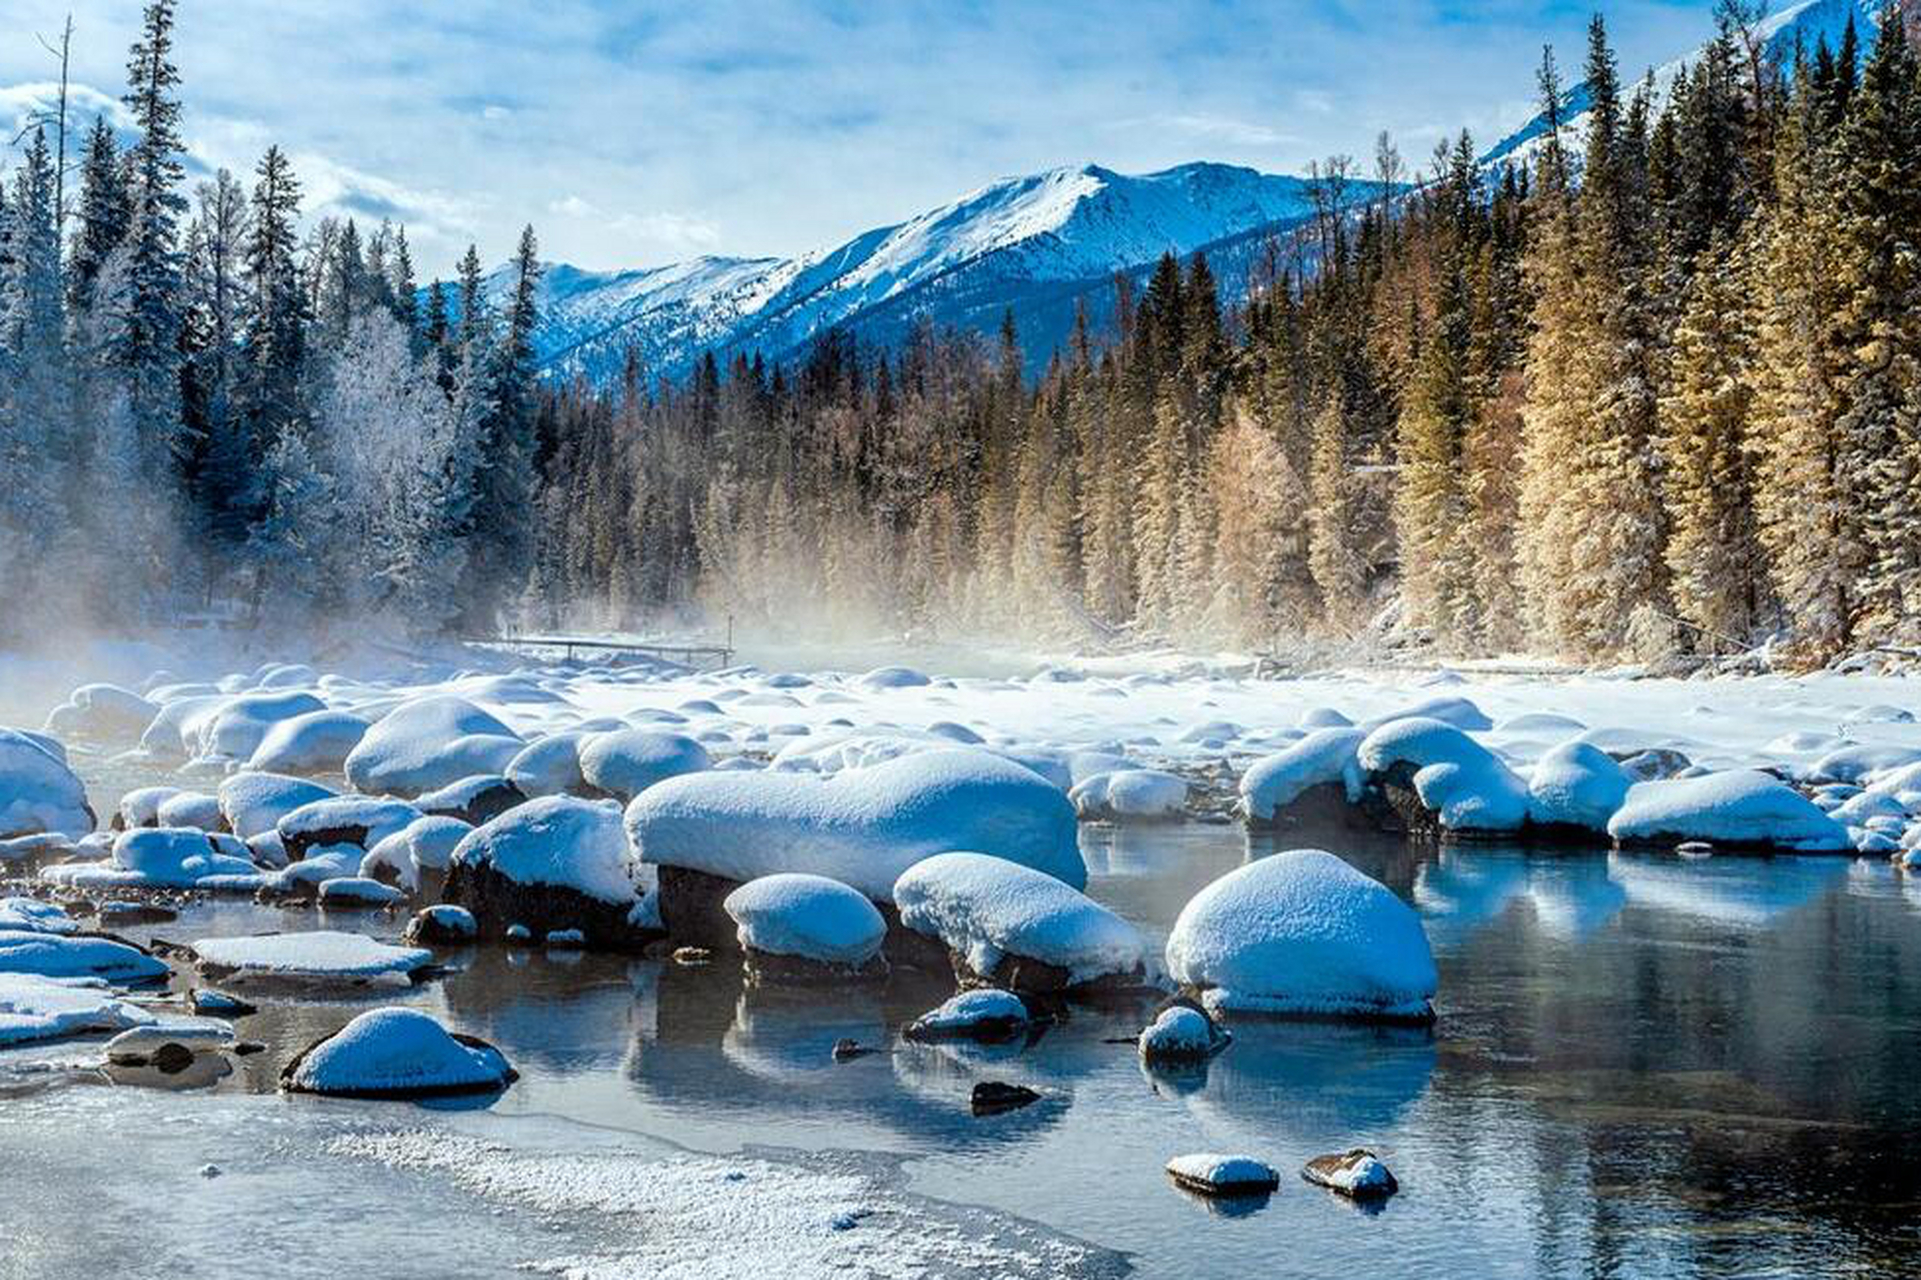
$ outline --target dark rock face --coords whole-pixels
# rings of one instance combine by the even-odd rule
[[[639,953],[661,933],[629,922],[629,904],[609,903],[564,886],[515,882],[488,865],[457,863],[449,869],[442,900],[465,908],[475,917],[481,940],[502,939],[510,925],[522,925],[536,940],[556,931],[579,930],[591,950]]]
[[[1085,983],[1075,983],[1070,970],[1037,959],[1005,953],[989,973],[980,973],[973,969],[962,951],[949,949],[945,958],[961,986],[997,987],[1025,996],[1056,997],[1091,997],[1103,995],[1119,996],[1146,990],[1145,972],[1139,965],[1130,973],[1105,975]]]
[[[745,972],[749,984],[806,986],[885,981],[890,968],[884,957],[878,955],[858,966],[825,963],[807,958],[756,951],[752,947],[744,949]]]
[[[347,824],[339,826],[300,832],[283,837],[283,845],[290,863],[303,861],[310,849],[343,844],[365,849],[371,827],[365,824]]]
[[[1255,831],[1284,831],[1300,828],[1357,830],[1376,832],[1382,829],[1380,815],[1371,813],[1365,804],[1353,805],[1348,802],[1344,783],[1334,782],[1309,786],[1289,804],[1278,808],[1271,819],[1249,817],[1247,827]]]
[[[984,1081],[974,1085],[970,1101],[972,1113],[978,1117],[999,1114],[1025,1107],[1039,1100],[1041,1095],[1027,1087],[992,1081]]]
[[[417,797],[414,803],[425,815],[458,819],[477,827],[529,800],[515,783],[501,775],[479,775]]]
[[[432,947],[458,947],[472,944],[477,941],[477,922],[470,917],[466,920],[447,920],[445,911],[437,912],[430,908],[419,912],[411,919],[403,935],[403,942],[409,945]]]

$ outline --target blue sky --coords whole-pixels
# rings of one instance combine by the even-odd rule
[[[190,142],[203,163],[247,169],[271,140],[293,153],[316,209],[407,221],[424,271],[444,271],[470,239],[490,262],[505,257],[522,222],[535,223],[547,257],[595,268],[656,264],[701,253],[792,254],[924,210],[1002,175],[1091,160],[1129,172],[1207,158],[1293,173],[1328,153],[1369,154],[1376,131],[1388,128],[1411,159],[1424,160],[1441,134],[1468,126],[1485,145],[1532,114],[1533,68],[1544,41],[1576,68],[1590,5],[1202,0],[1066,5],[1016,0],[615,3],[605,0],[183,0],[177,36]],[[1708,2],[1602,4],[1629,74],[1687,50],[1711,31]],[[140,10],[135,0],[94,0],[75,13],[75,80],[115,96]],[[55,33],[69,5],[58,0],[8,0],[8,39],[0,44],[0,122],[50,76],[52,63],[25,32]]]

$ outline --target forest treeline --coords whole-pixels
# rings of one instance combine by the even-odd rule
[[[471,249],[453,286],[416,289],[403,231],[323,221],[298,234],[298,185],[278,150],[262,159],[250,191],[224,173],[184,198],[168,0],[155,0],[128,69],[138,140],[123,151],[103,124],[81,142],[79,189],[65,213],[44,129],[14,173],[4,211],[4,449],[20,485],[0,496],[6,600],[86,591],[93,615],[135,622],[189,591],[288,618],[388,615],[423,633],[521,623],[628,627],[727,616],[773,630],[880,628],[962,636],[1122,638],[1246,646],[1368,633],[1459,654],[1522,651],[1599,661],[1738,651],[1766,641],[1799,662],[1921,641],[1921,39],[1892,8],[1873,34],[1773,58],[1752,11],[1724,4],[1720,38],[1663,93],[1622,82],[1599,19],[1589,33],[1586,116],[1570,127],[1552,58],[1539,70],[1547,127],[1521,162],[1490,170],[1463,134],[1413,181],[1384,137],[1364,184],[1345,157],[1315,167],[1316,216],[1272,245],[1246,288],[1224,298],[1204,256],[1166,257],[1140,284],[1118,277],[1111,325],[1081,325],[1045,369],[1025,369],[1011,316],[998,336],[920,328],[890,350],[830,331],[792,362],[716,352],[678,382],[629,362],[613,385],[542,383],[532,353],[539,264],[529,230],[501,301],[490,300]]]

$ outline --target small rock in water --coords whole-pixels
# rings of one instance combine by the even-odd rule
[[[524,946],[531,945],[533,940],[532,932],[523,924],[515,923],[509,925],[505,932],[505,941],[510,946]]]
[[[248,1056],[265,1051],[267,1047],[263,1042],[253,1041],[238,1041],[232,1045],[232,1052],[239,1056]]]
[[[191,1048],[176,1042],[169,1042],[159,1046],[150,1056],[149,1061],[153,1067],[166,1074],[176,1074],[185,1070],[193,1064],[194,1054]]]
[[[215,1164],[210,1163],[202,1166],[198,1172],[201,1177],[210,1179],[220,1176],[223,1171]]]
[[[1309,1161],[1301,1173],[1307,1181],[1357,1199],[1382,1198],[1398,1192],[1398,1183],[1390,1171],[1372,1152],[1357,1148],[1341,1154],[1324,1155]]]
[[[1032,1023],[1031,1013],[1017,995],[998,989],[974,989],[957,994],[936,1009],[924,1014],[906,1028],[903,1034],[910,1040],[921,1042],[958,1039],[971,1039],[986,1042],[1006,1042],[1028,1032]]]
[[[169,922],[178,919],[178,912],[169,907],[155,903],[111,901],[100,904],[97,914],[101,927],[124,927],[133,925]]]
[[[999,1114],[1025,1107],[1039,1100],[1041,1095],[1027,1087],[1001,1082],[988,1081],[978,1083],[974,1086],[971,1097],[971,1110],[976,1117]]]
[[[1713,845],[1706,841],[1687,841],[1676,846],[1675,851],[1677,856],[1690,859],[1699,859],[1711,857],[1713,853]]]
[[[710,949],[694,946],[682,946],[674,950],[671,957],[678,965],[693,967],[712,964],[713,954]]]
[[[205,988],[194,988],[189,991],[188,999],[190,1007],[195,1014],[233,1018],[251,1015],[257,1012],[256,1006],[235,996],[218,990]]]
[[[545,944],[549,949],[564,950],[580,950],[586,947],[586,939],[584,933],[578,929],[563,929],[548,932],[545,937]]]
[[[1230,1037],[1202,1012],[1190,1005],[1177,1004],[1164,1009],[1139,1037],[1138,1048],[1142,1059],[1149,1063],[1195,1063],[1203,1060],[1225,1047]]]
[[[833,1060],[837,1062],[847,1062],[874,1053],[874,1049],[862,1045],[852,1038],[841,1038],[834,1044],[832,1051]]]
[[[855,1228],[861,1220],[871,1215],[872,1210],[858,1209],[842,1213],[833,1218],[831,1224],[832,1228],[837,1231],[846,1231]]]
[[[1209,1153],[1197,1153],[1175,1157],[1167,1163],[1166,1171],[1176,1184],[1186,1190],[1208,1196],[1266,1196],[1279,1188],[1279,1174],[1269,1165],[1252,1157]]]

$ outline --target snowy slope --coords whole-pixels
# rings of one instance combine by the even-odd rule
[[[1797,40],[1811,55],[1823,39],[1831,49],[1838,49],[1850,16],[1854,19],[1863,55],[1871,47],[1884,0],[1804,0],[1768,17],[1760,28],[1771,52],[1785,64],[1791,64]],[[1483,165],[1493,169],[1504,163],[1526,164],[1541,148],[1547,129],[1546,115],[1539,115],[1484,154]],[[1577,164],[1585,146],[1589,109],[1589,88],[1584,82],[1566,91],[1562,98],[1563,144]],[[1702,61],[1706,45],[1651,71],[1655,108],[1662,106],[1678,75]],[[1624,92],[1632,94],[1642,82],[1639,72],[1623,67]]]
[[[790,259],[701,258],[653,269],[598,273],[552,264],[543,282],[537,350],[548,369],[603,377],[617,369],[627,344],[636,345],[650,372],[683,372],[704,351],[758,351],[772,358],[785,357],[833,326],[870,327],[884,340],[925,314],[940,324],[973,325],[1011,305],[1019,315],[1031,301],[1076,296],[1116,272],[1150,263],[1166,250],[1183,253],[1269,227],[1292,227],[1312,212],[1306,181],[1222,164],[1196,163],[1146,175],[1124,175],[1093,165],[1064,168],[999,181],[905,222],[864,232],[843,244]],[[1071,305],[1054,307],[1029,340],[1050,348]],[[503,298],[510,283],[504,268],[490,279],[490,291]]]

